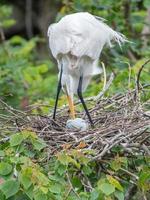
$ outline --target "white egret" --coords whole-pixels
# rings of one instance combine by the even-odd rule
[[[69,105],[71,117],[73,120],[75,117],[75,113],[73,99],[74,94],[77,94],[84,108],[90,122],[92,126],[93,123],[81,93],[87,88],[92,76],[101,73],[101,68],[98,67],[98,61],[101,52],[105,44],[111,45],[112,40],[116,41],[120,45],[126,40],[124,35],[115,31],[105,24],[101,18],[92,15],[86,12],[78,12],[80,13],[69,14],[64,17],[57,23],[51,24],[48,29],[49,44],[52,54],[57,61],[58,65],[59,73],[58,77],[59,77],[55,106],[54,110],[53,119],[55,119],[58,99],[61,88],[66,93]]]

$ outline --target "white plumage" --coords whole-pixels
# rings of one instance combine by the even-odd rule
[[[126,41],[123,35],[113,30],[101,20],[98,19],[94,16],[86,12],[79,12],[81,13],[76,13],[68,15],[64,17],[57,23],[55,23],[49,26],[48,30],[49,44],[52,54],[57,61],[59,70],[63,65],[62,83],[62,87],[67,88],[67,92],[72,98],[74,93],[76,95],[80,76],[83,75],[83,81],[82,90],[84,91],[88,85],[92,76],[101,73],[101,68],[98,67],[98,61],[101,52],[105,44],[111,45],[112,40],[116,41],[120,46],[122,42]]]

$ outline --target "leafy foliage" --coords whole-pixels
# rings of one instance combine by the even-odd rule
[[[12,105],[18,106],[22,106],[22,108],[30,103],[37,101],[44,97],[46,97],[49,93],[49,99],[53,97],[54,88],[50,88],[49,86],[55,84],[57,77],[50,75],[52,70],[52,63],[46,60],[42,61],[37,60],[37,55],[35,52],[35,47],[41,40],[40,38],[36,37],[28,41],[20,36],[16,35],[7,40],[4,40],[0,48],[0,54],[1,58],[0,63],[0,88],[1,86],[0,96],[2,96],[5,101]],[[0,25],[2,34],[4,34],[3,30],[6,26],[6,24],[10,26],[13,25],[8,21],[12,19],[7,19],[11,12],[11,7],[5,6],[0,6],[1,12],[1,18],[2,23]]]
[[[37,63],[34,62],[35,57],[33,51],[36,45],[39,40],[38,38],[34,38],[29,41],[27,41],[19,36],[15,36],[5,42],[4,46],[0,46],[0,50],[2,58],[0,62],[0,66],[1,78],[0,84],[2,89],[0,96],[4,96],[4,100],[6,100],[12,104],[16,105],[23,104],[23,100],[26,98],[30,103],[41,98],[42,96],[46,96],[47,94],[53,92],[47,87],[55,82],[56,78],[51,77],[47,74],[49,74],[52,66],[49,62],[45,61]]]
[[[10,197],[17,199],[20,197],[33,200],[48,199],[87,199],[91,200],[102,199],[114,199],[123,200],[126,191],[132,181],[136,182],[139,189],[144,193],[148,192],[150,188],[149,182],[150,180],[150,171],[149,158],[138,158],[134,155],[134,159],[128,160],[120,155],[119,154],[113,158],[111,158],[109,163],[104,160],[101,162],[91,162],[87,155],[93,154],[94,152],[90,150],[88,152],[78,147],[74,149],[70,149],[69,146],[64,148],[64,150],[56,153],[56,156],[47,161],[47,156],[46,143],[37,137],[35,133],[27,130],[22,131],[22,132],[12,135],[9,141],[1,146],[1,151],[3,151],[3,156],[1,156],[0,171],[0,195],[1,199],[10,199]],[[98,174],[99,166],[101,163],[101,170]],[[134,173],[132,178],[132,172],[134,168]]]

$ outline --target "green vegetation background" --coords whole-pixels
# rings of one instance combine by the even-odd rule
[[[61,17],[68,13],[80,11],[86,11],[102,17],[106,19],[106,23],[116,30],[124,34],[132,43],[128,43],[123,45],[122,49],[114,45],[114,48],[108,49],[106,46],[102,53],[99,64],[100,66],[100,62],[104,62],[106,67],[108,78],[111,71],[115,72],[115,79],[107,95],[111,95],[117,92],[122,92],[134,86],[135,77],[139,69],[146,59],[150,58],[150,44],[149,35],[142,35],[144,27],[149,25],[146,21],[146,16],[148,15],[149,1],[140,1],[136,0],[128,1],[123,0],[121,1],[106,0],[100,1],[89,0],[85,1],[79,0],[80,1],[75,0],[73,1],[62,1],[64,2],[57,16],[56,22]],[[40,103],[52,106],[54,100],[57,82],[57,65],[52,61],[52,57],[48,57],[45,59],[41,59],[38,53],[38,46],[42,44],[47,47],[46,52],[47,55],[49,51],[48,46],[48,38],[43,38],[40,36],[36,36],[28,40],[19,35],[15,35],[3,41],[1,39],[0,52],[0,95],[4,101],[13,106],[23,109],[28,105]],[[13,7],[5,4],[0,4],[0,20],[1,36],[3,35],[2,31],[6,30],[8,27],[13,26],[16,22],[11,17]],[[84,96],[89,96],[97,94],[102,89],[103,81],[103,75],[99,77],[95,77]],[[144,84],[148,83],[149,81],[150,66],[147,66],[142,75],[142,80]],[[65,98],[63,97],[59,104],[65,104]],[[131,82],[129,82],[129,74],[131,74]],[[48,109],[44,108],[43,112],[48,112]]]

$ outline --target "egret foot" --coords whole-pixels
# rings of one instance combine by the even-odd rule
[[[69,119],[66,124],[66,128],[70,130],[82,131],[86,131],[88,128],[88,124],[84,119],[80,118],[76,118],[74,119]]]

